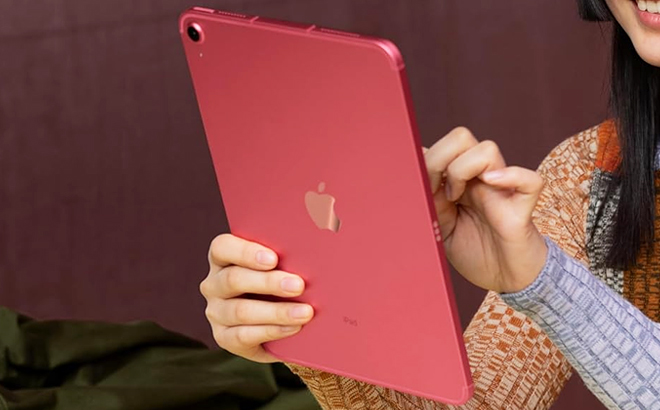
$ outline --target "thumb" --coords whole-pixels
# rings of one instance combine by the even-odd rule
[[[544,181],[542,177],[534,171],[525,168],[514,166],[483,173],[479,178],[487,185],[501,189],[509,189],[521,194],[538,197],[544,185]]]

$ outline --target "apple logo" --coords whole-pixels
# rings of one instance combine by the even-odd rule
[[[328,194],[323,194],[325,187],[325,183],[321,182],[318,187],[318,193],[313,191],[308,191],[305,195],[305,204],[308,212],[311,218],[319,229],[326,229],[337,233],[340,228],[341,222],[338,218],[334,210],[335,198]]]

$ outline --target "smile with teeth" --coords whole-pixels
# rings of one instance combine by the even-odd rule
[[[637,0],[637,3],[639,10],[657,14],[660,14],[660,2],[655,1],[643,0]]]

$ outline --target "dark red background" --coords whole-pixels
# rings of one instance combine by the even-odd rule
[[[176,26],[177,13],[194,3],[186,0],[126,0],[104,1],[72,0],[0,0],[0,303],[40,318],[74,318],[114,320],[153,319],[168,327],[210,342],[210,333],[203,317],[204,302],[198,294],[198,283],[206,274],[206,250],[211,238],[227,228]],[[479,137],[497,140],[510,163],[533,167],[561,140],[606,118],[607,36],[598,25],[580,22],[573,1],[541,0],[505,0],[478,3],[456,0],[200,0],[199,5],[307,22],[389,38],[399,45],[406,60],[418,120],[425,143],[430,144],[456,125],[468,125]],[[575,376],[556,407],[560,409],[601,409]],[[463,323],[468,322],[484,293],[454,277]]]

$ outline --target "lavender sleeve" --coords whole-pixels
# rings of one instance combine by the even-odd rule
[[[538,323],[565,356],[579,374],[589,389],[610,409],[660,409],[660,326],[597,278],[582,264],[569,256],[547,237],[548,253],[546,264],[534,283],[520,292],[501,295],[505,302]]]

